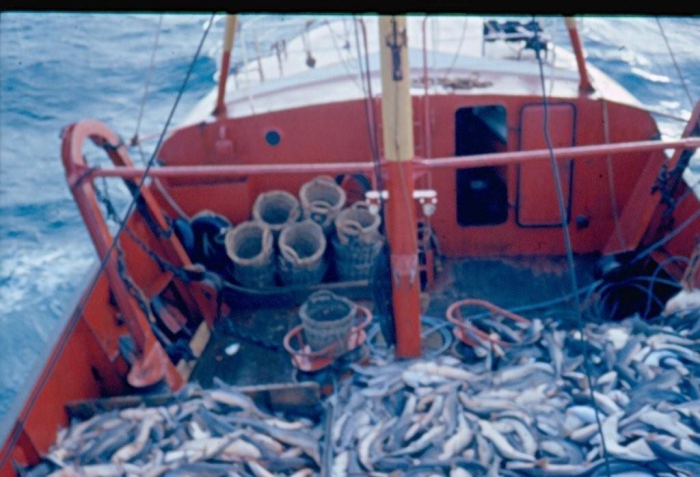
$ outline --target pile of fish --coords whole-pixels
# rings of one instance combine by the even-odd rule
[[[655,326],[636,318],[585,327],[587,346],[576,329],[560,329],[555,322],[535,320],[525,328],[490,318],[479,324],[503,345],[495,346],[481,340],[473,349],[460,344],[467,352],[435,359],[398,362],[376,358],[370,366],[354,366],[355,376],[339,386],[332,398],[332,476],[387,474],[395,472],[405,475],[496,476],[602,476],[606,475],[647,476],[700,476],[700,322],[697,317],[678,318],[677,326]],[[584,358],[587,354],[593,389],[588,388]],[[591,403],[591,390],[598,412]]]
[[[321,427],[303,418],[291,422],[260,410],[250,397],[219,382],[219,389],[203,390],[190,384],[178,396],[178,402],[169,406],[128,408],[97,415],[60,432],[57,441],[43,463],[35,467],[25,475],[82,476],[223,476],[250,475],[265,477],[276,475],[293,475],[297,477],[317,475],[320,463],[319,441],[322,431]]]
[[[451,353],[432,359],[397,361],[375,349],[369,366],[353,365],[354,375],[339,384],[327,401],[325,418],[316,423],[305,419],[287,420],[259,408],[247,395],[218,381],[216,390],[204,390],[190,385],[168,406],[123,409],[101,414],[62,430],[44,462],[24,475],[89,476],[131,475],[158,476],[301,475],[523,476],[700,476],[700,318],[688,315],[662,327],[636,318],[602,324],[586,324],[584,341],[576,328],[565,328],[566,322],[534,320],[528,324],[508,323],[502,318],[485,318],[472,321],[483,333],[473,334],[474,346],[459,345]],[[586,374],[591,374],[592,390]]]

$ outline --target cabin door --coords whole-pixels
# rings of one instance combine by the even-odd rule
[[[561,219],[551,163],[549,159],[548,160],[519,164],[518,169],[518,184],[516,208],[516,221],[520,227],[561,227]],[[574,104],[568,103],[548,104],[549,126],[549,134],[553,148],[575,146],[576,109]],[[520,118],[520,127],[519,150],[547,149],[547,144],[544,133],[544,107],[540,104],[529,104],[522,108]],[[573,159],[566,157],[557,157],[559,172],[566,207],[567,223],[570,221],[573,177]]]

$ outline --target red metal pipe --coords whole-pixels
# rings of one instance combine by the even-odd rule
[[[579,90],[584,93],[591,93],[595,90],[589,79],[581,41],[578,32],[575,19],[571,17],[566,17],[565,21],[574,53],[575,55],[580,78]]]
[[[177,166],[153,168],[149,171],[149,177],[168,178],[179,178],[186,177],[209,178],[235,177],[251,175],[276,174],[319,174],[323,173],[340,174],[363,172],[371,173],[373,169],[372,162],[357,162],[353,163],[290,164],[270,164],[242,165],[238,164],[195,166]],[[116,168],[112,169],[95,169],[90,172],[90,177],[105,177],[140,178],[144,173],[144,168]]]
[[[595,145],[566,147],[553,149],[555,157],[567,157],[578,158],[610,154],[610,155],[640,152],[648,152],[669,149],[692,149],[700,147],[700,138],[695,137],[666,141],[642,141]],[[416,159],[418,165],[428,168],[455,167],[474,167],[493,166],[548,159],[551,152],[547,149],[536,149],[538,150],[521,151],[453,157],[426,159]]]
[[[238,164],[216,165],[169,166],[150,169],[149,177],[166,178],[216,178],[237,177],[251,175],[288,174],[353,173],[358,172],[373,173],[373,162],[349,162],[347,163],[287,164],[267,164],[245,165]],[[553,150],[555,156],[580,158],[600,155],[658,151],[666,149],[692,149],[700,147],[700,137],[690,137],[668,141],[642,141],[558,148]],[[548,149],[533,150],[426,159],[416,158],[413,162],[418,168],[471,167],[492,166],[548,159],[550,154]],[[92,169],[86,176],[90,178],[99,177],[116,177],[131,179],[143,177],[144,168],[118,167],[111,169]]]

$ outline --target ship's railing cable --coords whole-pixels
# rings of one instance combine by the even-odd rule
[[[611,473],[605,437],[602,429],[601,412],[594,396],[594,387],[591,375],[589,349],[583,322],[580,298],[578,292],[578,287],[572,246],[567,221],[567,212],[560,177],[558,163],[553,151],[553,146],[549,131],[549,106],[547,97],[544,68],[541,50],[535,49],[536,56],[539,68],[544,116],[543,132],[549,152],[553,176],[553,181],[556,191],[561,220],[561,224],[566,250],[567,259],[574,298],[577,322],[583,351],[584,367],[591,404],[594,409],[597,426],[600,437],[607,475],[610,477]]]
[[[124,230],[129,217],[136,205],[142,187],[154,162],[178,104],[184,92],[205,40],[213,23],[214,14],[212,14],[205,29],[195,54],[191,62],[182,85],[178,93],[170,113],[161,133],[156,147],[147,165],[128,208],[125,217],[113,238],[112,242],[75,310],[64,332],[56,345],[56,351],[50,357],[46,367],[46,372],[42,373],[35,388],[41,390],[52,375],[51,371],[55,365],[79,321],[86,306],[107,264],[121,234]],[[18,417],[18,422],[12,433],[7,450],[13,449],[21,435],[26,420],[31,413],[27,413]],[[25,409],[31,409],[41,393],[37,393],[29,396],[26,403]],[[3,454],[0,458],[0,462],[4,462],[8,454]]]
[[[695,104],[689,91],[688,86],[683,76],[667,37],[663,27],[659,18],[657,16],[656,20],[665,43],[677,73],[679,77],[680,82],[685,92],[691,108]]]

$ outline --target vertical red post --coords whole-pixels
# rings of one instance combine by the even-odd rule
[[[588,76],[587,69],[582,46],[578,32],[575,20],[573,17],[566,17],[565,20],[566,25],[570,38],[573,50],[575,55],[580,78],[579,90],[584,93],[590,93],[594,91],[593,87]]]
[[[406,33],[406,18],[401,16],[381,16],[379,20],[379,42],[381,51],[383,143],[387,162],[386,166],[388,198],[386,202],[386,229],[391,252],[392,297],[396,335],[396,356],[400,359],[421,356],[420,304],[420,278],[418,265],[416,212],[413,196],[414,185],[413,170],[414,145],[413,140],[413,115],[410,91],[410,70],[408,62],[408,43]]]
[[[216,116],[225,116],[226,112],[225,97],[227,80],[230,67],[230,60],[234,42],[234,37],[237,27],[237,15],[227,15],[224,43],[224,49],[222,55],[222,60],[221,69],[219,77],[218,90],[216,105],[213,114]]]

